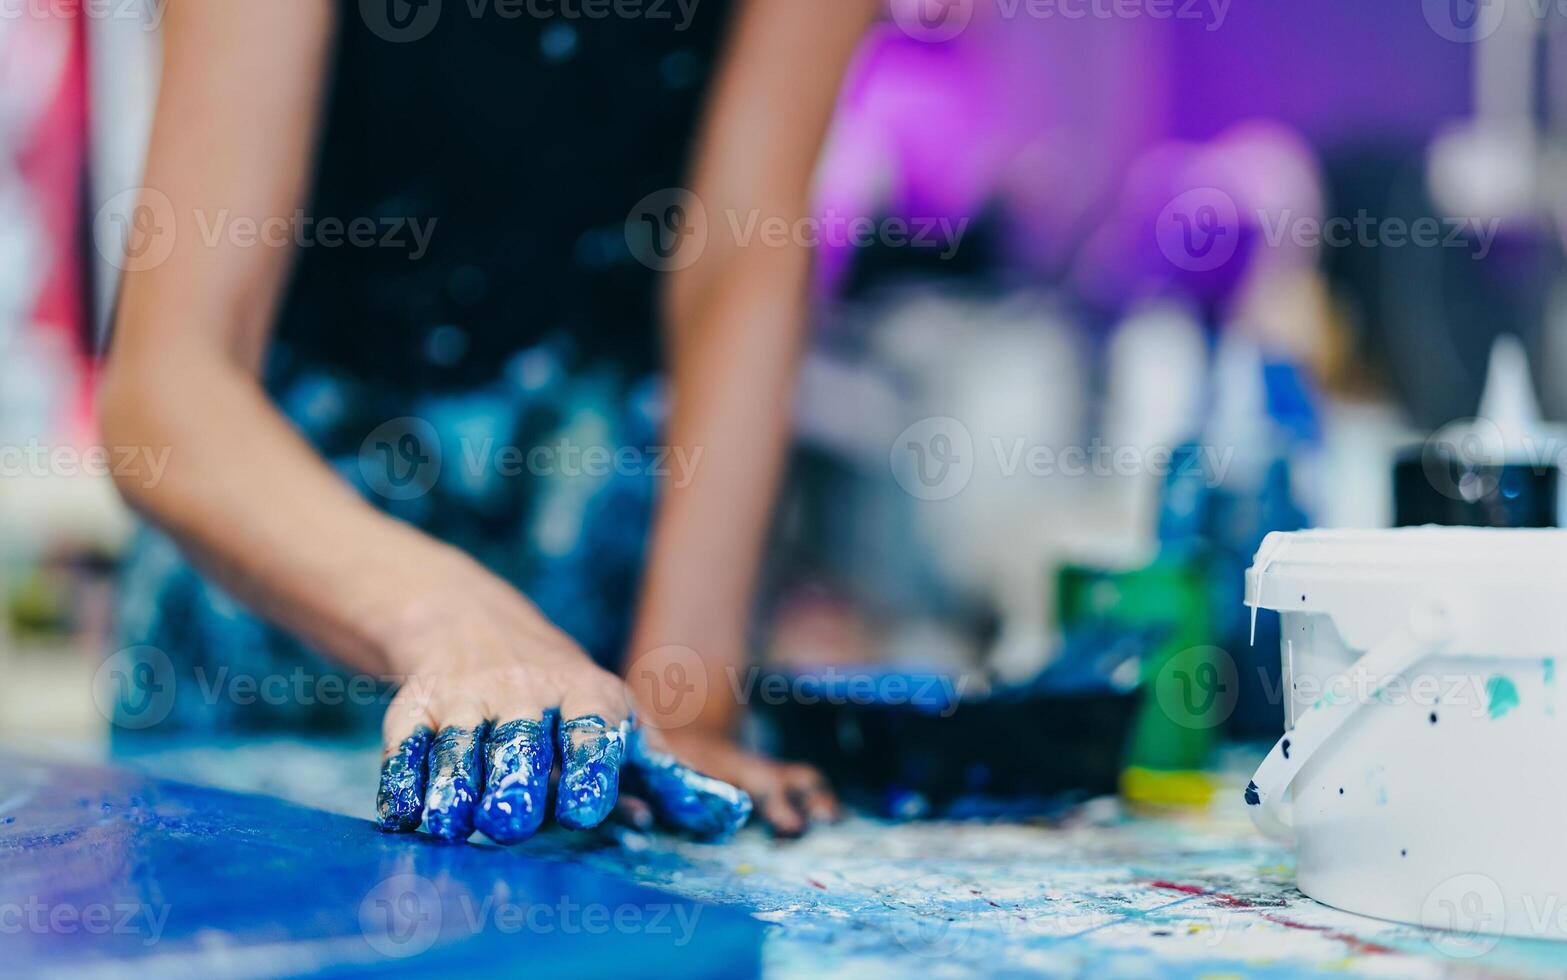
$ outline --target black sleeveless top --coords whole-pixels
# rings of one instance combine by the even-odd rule
[[[646,195],[683,184],[694,131],[728,16],[720,0],[590,4],[534,0],[339,0],[335,61],[324,113],[307,227],[321,231],[304,237],[276,331],[278,346],[295,368],[311,365],[405,391],[457,390],[492,379],[508,356],[551,338],[566,337],[578,364],[614,363],[629,377],[658,367],[655,274],[633,257],[624,236],[628,213]],[[345,234],[358,221],[357,242]]]

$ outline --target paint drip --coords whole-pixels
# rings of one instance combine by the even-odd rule
[[[404,833],[419,829],[424,802],[428,759],[433,732],[428,726],[420,726],[397,746],[383,761],[377,804],[377,825],[382,831]]]
[[[520,719],[499,724],[488,735],[485,746],[487,782],[474,819],[477,829],[498,843],[509,844],[525,840],[538,831],[546,815],[550,773],[552,768],[557,712],[550,710],[538,721]]]

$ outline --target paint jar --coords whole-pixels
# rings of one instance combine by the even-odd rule
[[[1286,729],[1245,791],[1250,814],[1265,835],[1296,841],[1298,885],[1309,897],[1348,911],[1441,929],[1444,952],[1478,956],[1504,935],[1567,939],[1567,849],[1561,844],[1567,805],[1567,706],[1560,703],[1557,664],[1567,652],[1567,531],[1424,527],[1369,531],[1306,531],[1268,535],[1247,574],[1247,605],[1280,613]]]
[[[1234,702],[1215,696],[1211,685],[1180,684],[1181,679],[1205,677],[1216,650],[1211,644],[1206,568],[1197,561],[1160,560],[1144,567],[1119,571],[1083,565],[1067,565],[1058,570],[1056,604],[1064,635],[1151,636],[1151,646],[1142,664],[1142,684],[1145,694],[1131,733],[1120,785],[1122,796],[1134,804],[1154,806],[1206,806],[1211,800],[1215,785],[1207,773],[1218,732]]]

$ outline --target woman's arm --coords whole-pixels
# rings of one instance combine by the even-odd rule
[[[667,436],[673,448],[698,462],[688,484],[665,487],[655,525],[644,592],[626,674],[643,715],[683,754],[758,795],[762,813],[782,831],[804,826],[791,797],[806,811],[831,811],[833,804],[814,772],[799,766],[773,767],[728,746],[739,713],[733,683],[744,664],[745,632],[759,560],[785,458],[798,360],[806,333],[811,250],[801,242],[771,247],[758,236],[745,243],[734,233],[782,217],[793,227],[809,215],[811,182],[848,62],[878,9],[875,0],[746,0],[738,14],[698,148],[692,191],[704,209],[708,231],[701,256],[688,267],[678,253],[667,288],[666,309],[673,378],[673,413]],[[706,677],[697,711],[670,685],[693,665],[684,650],[695,650]]]
[[[268,5],[179,4],[167,16],[165,63],[140,209],[150,215],[131,254],[169,256],[155,267],[127,272],[99,401],[104,435],[110,444],[168,449],[168,467],[160,482],[122,479],[121,490],[142,513],[168,530],[227,587],[282,623],[364,671],[389,668],[370,609],[362,608],[365,570],[387,567],[370,556],[423,547],[417,538],[361,503],[275,411],[256,381],[291,252],[285,248],[204,239],[202,230],[225,217],[287,215],[303,200],[330,33],[330,5],[322,0],[286,0]]]
[[[105,439],[113,445],[168,448],[168,466],[162,480],[121,479],[121,490],[142,513],[168,530],[230,589],[290,628],[363,670],[390,670],[372,614],[358,593],[375,591],[365,581],[365,569],[388,567],[370,557],[423,548],[415,536],[368,508],[339,480],[275,411],[256,381],[291,252],[284,248],[205,241],[201,231],[225,215],[251,217],[288,214],[303,198],[330,33],[330,5],[320,0],[286,0],[268,5],[179,4],[166,21],[166,57],[140,210],[154,218],[142,224],[132,255],[169,255],[156,267],[127,271],[99,404]]]
[[[200,566],[253,607],[354,668],[403,681],[383,726],[388,759],[381,817],[388,829],[413,829],[423,817],[437,833],[464,838],[475,824],[500,841],[528,836],[542,819],[550,765],[527,767],[557,749],[550,711],[560,710],[562,773],[556,815],[571,827],[596,824],[613,802],[627,697],[619,679],[597,667],[522,596],[462,553],[374,510],[339,479],[277,411],[257,381],[290,258],[287,248],[203,238],[218,220],[287,218],[304,202],[332,24],[330,0],[174,3],[166,19],[165,65],[142,202],[156,216],[132,254],[152,257],[169,248],[165,262],[127,274],[101,396],[101,421],[109,444],[168,449],[166,470],[152,486],[128,473],[121,489],[142,514],[171,533]],[[488,765],[490,787],[474,783],[481,724],[515,722]],[[432,752],[426,798],[423,755]]]

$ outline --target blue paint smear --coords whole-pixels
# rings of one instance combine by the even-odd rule
[[[1249,781],[1244,794],[1245,802],[1249,805],[1255,806],[1260,805],[1260,797],[1258,789],[1254,781]]]
[[[594,715],[571,719],[561,723],[559,735],[562,768],[557,797],[556,818],[561,825],[571,830],[583,830],[597,826],[608,816],[618,796],[621,768],[624,759],[626,738],[624,728],[610,728],[602,717]]]
[[[481,725],[472,729],[454,726],[442,728],[434,743],[429,764],[430,772],[426,799],[425,822],[428,830],[435,836],[449,840],[463,840],[470,836],[474,828],[474,813],[483,781],[483,760],[481,750],[487,725]]]
[[[383,762],[377,802],[377,825],[382,831],[403,833],[415,831],[420,825],[426,786],[426,766],[433,732],[429,727],[421,726],[401,742]]]
[[[490,732],[486,741],[486,764],[487,784],[474,818],[477,829],[498,843],[509,844],[527,839],[537,832],[546,816],[550,774],[553,763],[553,744],[557,713],[548,710],[540,721],[521,719],[499,724]]]
[[[489,846],[453,847],[423,834],[385,835],[368,821],[256,796],[149,778],[136,772],[0,755],[0,795],[14,821],[0,828],[0,908],[43,910],[9,915],[3,940],[4,976],[82,976],[112,972],[141,976],[219,976],[241,973],[310,977],[499,978],[518,975],[556,980],[643,976],[720,979],[759,975],[763,925],[739,910],[700,905],[576,865]],[[287,760],[267,759],[255,771],[267,782],[299,774]],[[107,912],[100,929],[80,911],[64,927],[47,927],[56,908]],[[609,910],[604,919],[584,918],[585,910]],[[41,915],[43,928],[27,926],[29,915]],[[359,764],[379,757],[369,746]]]
[[[633,731],[628,741],[629,766],[626,771],[628,789],[643,797],[662,821],[698,837],[712,839],[728,836],[745,824],[753,809],[751,797],[737,787],[697,772],[677,762],[673,757],[650,746],[642,732]]]

